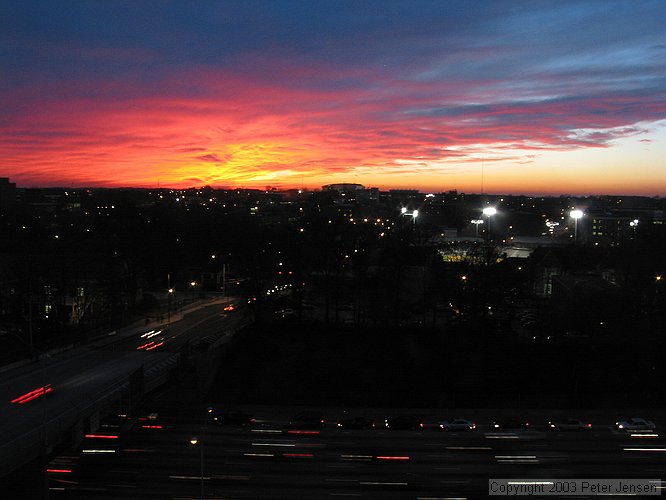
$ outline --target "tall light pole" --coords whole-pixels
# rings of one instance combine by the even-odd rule
[[[485,222],[481,219],[475,219],[471,220],[471,223],[475,225],[476,230],[475,233],[477,239],[478,237],[479,225],[484,223]]]
[[[200,499],[203,500],[204,496],[204,469],[203,446],[203,442],[197,437],[192,437],[190,440],[190,444],[195,446],[199,445],[200,457]]]
[[[171,305],[171,301],[173,293],[174,293],[174,289],[170,287],[167,291],[168,295],[167,300],[168,298],[168,313],[167,324],[170,324]]]
[[[570,212],[570,217],[574,219],[575,232],[574,237],[574,243],[576,246],[577,242],[577,232],[578,220],[583,217],[584,213],[579,209],[575,209]]]
[[[487,235],[488,239],[490,238],[491,224],[490,226],[491,218],[492,216],[496,215],[497,211],[498,210],[494,207],[489,206],[484,208],[483,209],[482,213],[487,217],[488,223],[488,228]]]

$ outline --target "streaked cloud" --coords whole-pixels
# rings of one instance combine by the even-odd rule
[[[516,190],[544,190],[538,176],[545,155],[577,152],[616,148],[624,141],[640,141],[644,146],[665,133],[656,123],[666,118],[666,54],[661,20],[666,12],[664,2],[577,1],[549,2],[492,1],[342,2],[201,2],[196,10],[186,3],[165,4],[160,2],[59,3],[27,1],[0,7],[0,90],[4,100],[0,113],[0,146],[5,174],[23,185],[94,184],[117,185],[185,185],[189,183],[221,185],[319,184],[328,177],[350,178],[370,185],[401,176],[420,175],[424,185],[447,187],[455,175],[463,187],[480,161],[515,170],[526,180]],[[650,184],[666,195],[666,174]],[[643,162],[659,162],[656,151]],[[580,172],[591,166],[580,156]],[[594,178],[586,183],[594,191]]]

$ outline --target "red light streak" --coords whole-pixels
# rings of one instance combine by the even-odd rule
[[[87,434],[86,433],[85,438],[102,439],[118,439],[118,435],[111,435],[91,434]]]
[[[149,346],[150,346],[156,342],[150,342],[145,344],[137,347],[136,349],[139,350],[146,348]]]
[[[51,384],[46,384],[48,385],[43,386],[11,400],[11,404],[12,403],[24,404],[40,397],[44,395],[53,391]]]
[[[408,456],[377,456],[377,459],[380,460],[408,460],[411,458]]]
[[[47,469],[47,473],[72,473],[72,470],[68,469]]]
[[[316,435],[320,434],[320,431],[312,430],[288,430],[287,433],[290,434],[297,434],[312,435]]]
[[[160,425],[142,425],[141,427],[145,429],[161,429],[164,427]]]
[[[164,344],[164,342],[160,342],[152,346],[146,348],[146,351],[149,351],[158,347]]]
[[[313,457],[313,454],[307,453],[293,453],[289,454],[285,454],[282,456],[292,458],[290,457],[301,458],[309,458]]]

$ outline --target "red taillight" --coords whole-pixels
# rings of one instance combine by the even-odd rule
[[[589,422],[587,425],[588,428],[591,428],[592,426],[591,422],[590,424]]]
[[[424,424],[423,423],[419,423],[419,427],[422,428],[424,427]]]
[[[87,434],[83,437],[93,439],[118,439],[118,435],[111,435],[91,434]]]
[[[525,422],[525,425],[526,427],[530,425],[529,422]]]
[[[53,391],[51,384],[46,384],[48,385],[43,386],[11,400],[11,403],[24,404],[40,397]]]
[[[47,469],[47,473],[72,473],[72,470],[68,469]]]

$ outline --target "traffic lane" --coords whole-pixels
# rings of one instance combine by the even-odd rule
[[[143,441],[149,451],[167,456],[174,447],[179,448],[195,433],[204,441],[208,453],[219,455],[219,449],[224,449],[224,458],[230,460],[229,464],[240,464],[239,459],[247,461],[247,457],[266,458],[270,462],[275,462],[287,456],[309,458],[319,461],[373,462],[380,456],[387,457],[383,460],[409,460],[411,464],[431,464],[451,462],[462,464],[488,463],[502,465],[559,464],[563,462],[595,466],[621,461],[623,466],[629,461],[639,461],[641,465],[649,464],[660,465],[664,463],[663,444],[654,443],[649,446],[637,447],[631,443],[623,443],[613,440],[594,443],[578,443],[573,440],[542,443],[537,448],[533,444],[512,442],[511,446],[496,447],[480,446],[475,442],[446,442],[414,439],[417,436],[404,436],[399,439],[394,436],[376,436],[368,441],[367,436],[340,441],[340,436],[331,436],[334,440],[308,438],[290,439],[284,435],[273,438],[257,437],[242,431],[234,432],[197,429],[170,431],[167,426],[165,433],[142,434]]]
[[[78,400],[85,404],[93,397],[104,395],[114,383],[120,383],[146,362],[145,356],[139,356],[135,353],[128,353],[122,356],[103,353],[91,353],[90,357],[77,358],[67,363],[50,366],[42,372],[35,374],[33,379],[27,379],[14,389],[4,389],[14,395],[30,389],[35,385],[44,385],[48,380],[54,391],[22,405],[13,403],[6,397],[0,408],[3,424],[0,432],[4,440],[9,441],[46,423],[53,421],[61,415],[79,407]],[[164,357],[164,355],[155,354],[150,357],[153,361]]]
[[[561,469],[549,469],[537,467],[490,467],[486,463],[472,468],[462,467],[439,467],[427,468],[401,465],[380,466],[354,463],[328,467],[322,471],[321,464],[308,460],[281,461],[259,460],[250,465],[242,463],[242,470],[236,470],[227,462],[220,463],[216,453],[205,453],[205,473],[207,485],[220,481],[225,485],[236,482],[241,477],[245,478],[242,493],[251,495],[268,494],[276,487],[298,487],[297,492],[307,498],[320,498],[316,493],[329,492],[328,487],[332,484],[338,492],[343,489],[359,492],[365,496],[383,488],[391,490],[398,486],[404,491],[428,493],[462,491],[466,488],[487,488],[487,477],[501,477],[507,474],[519,477],[558,477],[557,472],[567,477],[580,477],[578,471]],[[136,484],[144,483],[145,491],[154,494],[154,486],[164,484],[166,479],[190,481],[199,473],[199,456],[196,450],[180,451],[178,461],[161,455],[142,464],[132,461],[126,464],[130,471],[140,471],[140,475],[130,479]],[[121,478],[116,472],[117,466],[110,471],[114,477],[108,480],[108,484],[117,484]],[[608,471],[606,467],[595,472]],[[631,477],[623,470],[624,477]],[[381,491],[384,496],[389,491]],[[407,483],[402,486],[394,483]]]
[[[172,352],[176,352],[189,341],[209,335],[226,333],[234,330],[242,319],[241,315],[229,316],[223,316],[219,311],[223,310],[222,306],[210,306],[204,311],[197,311],[197,316],[187,317],[177,323],[162,326],[158,328],[147,328],[143,331],[134,335],[120,339],[116,342],[104,345],[103,350],[139,350],[150,351],[155,349]]]
[[[554,469],[532,468],[504,468],[491,471],[481,467],[472,473],[461,468],[438,468],[443,472],[427,477],[427,473],[419,469],[410,469],[401,473],[390,467],[362,467],[357,464],[340,469],[327,470],[325,475],[316,476],[317,470],[309,467],[312,462],[299,461],[287,467],[266,467],[267,461],[259,462],[257,470],[233,471],[225,464],[219,465],[214,453],[212,456],[206,455],[206,469],[205,473],[207,484],[213,485],[218,481],[228,484],[243,480],[255,492],[264,488],[299,485],[300,493],[304,495],[303,490],[318,491],[330,483],[335,484],[336,488],[358,488],[365,493],[369,486],[372,491],[386,487],[390,489],[402,482],[403,491],[419,491],[423,492],[442,491],[442,483],[448,486],[466,484],[487,485],[487,477],[497,477],[503,473],[517,473],[524,477],[553,477]],[[198,454],[195,449],[193,453],[183,454],[178,462],[180,466],[169,472],[169,479],[189,480],[198,475]],[[141,478],[147,482],[147,487],[165,479],[164,472],[154,475],[142,471]],[[173,459],[153,465],[163,472],[165,466],[174,465]],[[581,477],[575,471],[558,469],[569,477]],[[141,467],[133,464],[131,469],[135,470]],[[603,469],[596,472],[602,472],[608,469]]]

